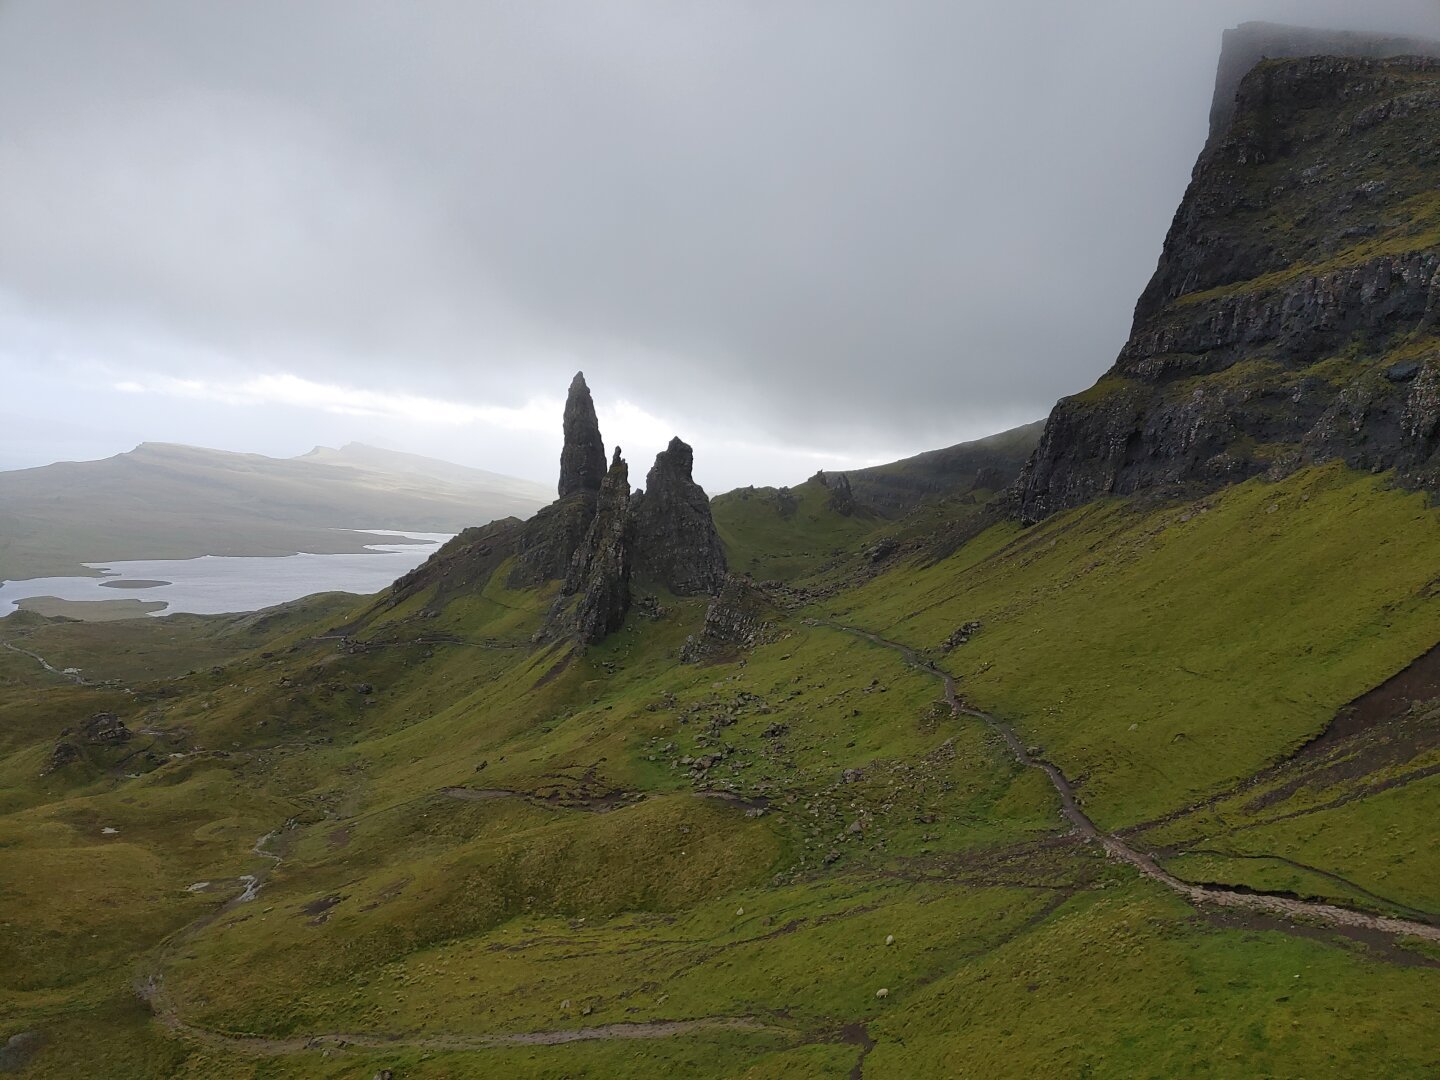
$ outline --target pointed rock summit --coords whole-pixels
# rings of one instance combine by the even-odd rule
[[[707,494],[692,478],[693,449],[676,436],[656,458],[647,478],[645,491],[635,498],[632,509],[636,573],[679,595],[716,594],[724,584],[727,568],[724,550],[714,524]]]
[[[563,417],[564,444],[561,457],[558,493],[561,498],[580,492],[598,492],[606,475],[606,468],[604,447],[591,394],[582,372],[577,372],[570,385]]]
[[[537,515],[537,520],[561,507],[586,506],[586,532],[571,549],[559,596],[536,640],[571,640],[595,644],[622,626],[636,585],[661,588],[679,596],[716,595],[728,578],[725,552],[713,522],[708,496],[692,477],[693,450],[677,437],[656,458],[644,492],[631,493],[627,468],[619,447],[597,490],[574,488],[574,494]],[[572,406],[566,412],[566,462],[572,458],[572,412],[585,412],[590,398],[579,376],[571,394]],[[585,467],[569,474],[589,479],[588,449]],[[563,549],[558,541],[548,546],[547,559]],[[601,445],[597,428],[587,446]]]
[[[579,372],[571,385],[563,419],[564,437],[558,499],[525,521],[509,518],[460,534],[423,566],[400,579],[392,592],[392,604],[428,591],[434,599],[480,588],[503,566],[510,566],[504,585],[512,589],[538,589],[559,581],[558,595],[534,640],[538,643],[596,643],[622,627],[637,589],[662,589],[679,596],[718,595],[727,582],[726,557],[712,518],[708,497],[692,477],[693,451],[677,437],[658,455],[647,479],[649,491],[632,494],[627,465],[617,445],[608,469],[590,391]]]

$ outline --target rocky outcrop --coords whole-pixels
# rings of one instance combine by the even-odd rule
[[[507,583],[510,588],[532,588],[566,576],[575,553],[584,543],[596,513],[598,498],[598,492],[579,492],[553,503],[539,511],[527,522],[516,546],[515,559]]]
[[[712,517],[709,499],[703,489],[692,479],[693,449],[677,437],[658,455],[648,475],[644,491],[635,497],[632,514],[632,529],[636,576],[682,596],[716,594],[721,588],[727,571],[726,556]]]
[[[631,497],[627,465],[616,446],[613,460],[600,488],[596,512],[585,540],[574,553],[557,603],[544,636],[552,638],[568,637],[587,644],[600,641],[622,625],[630,604],[630,517]]]
[[[827,502],[828,508],[843,516],[853,516],[859,507],[847,474],[841,473],[831,479],[822,471],[816,474],[816,479],[826,486],[830,492]]]
[[[577,372],[570,385],[563,416],[564,441],[561,455],[558,493],[561,499],[582,492],[598,493],[606,475],[605,451],[591,394],[582,372]]]
[[[132,733],[125,724],[115,713],[96,713],[82,722],[77,728],[67,727],[60,732],[60,739],[55,746],[41,775],[47,775],[85,757],[85,752],[81,747],[116,748],[120,747],[132,740]]]
[[[454,594],[481,589],[498,571],[508,565],[505,585],[515,589],[535,588],[560,580],[559,595],[535,640],[595,643],[622,626],[631,603],[632,583],[641,582],[681,596],[718,594],[726,578],[726,559],[704,490],[692,480],[693,451],[677,437],[657,457],[644,492],[631,496],[627,466],[617,446],[608,470],[604,465],[603,445],[590,394],[582,373],[577,373],[570,387],[563,422],[565,439],[561,457],[560,498],[525,521],[507,519],[460,533],[421,566],[394,583],[385,601],[389,607],[419,600],[421,615],[434,615]],[[653,596],[641,612],[657,618],[664,610]],[[355,631],[369,615],[342,630]]]
[[[1214,142],[1223,137],[1234,117],[1236,95],[1244,77],[1262,60],[1322,56],[1374,59],[1403,56],[1440,56],[1440,41],[1408,36],[1318,30],[1257,21],[1245,23],[1224,32],[1210,115],[1210,141]]]
[[[1433,238],[1440,212],[1434,181],[1440,169],[1440,109],[1413,106],[1440,94],[1440,61],[1418,58],[1367,60],[1320,56],[1262,63],[1240,83],[1230,124],[1202,153],[1152,279],[1137,304],[1132,332],[1113,369],[1087,392],[1059,401],[1031,458],[1009,496],[1013,511],[1030,521],[1103,495],[1208,487],[1330,459],[1377,471],[1393,469],[1406,484],[1440,488],[1433,401],[1440,370],[1440,255]]]
[[[771,618],[771,605],[749,579],[738,575],[728,575],[721,590],[708,607],[701,630],[688,638],[681,649],[680,658],[685,663],[717,662],[730,659],[737,654],[776,639],[778,632]]]

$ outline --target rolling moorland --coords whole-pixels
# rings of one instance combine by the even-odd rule
[[[1120,359],[1091,389],[1060,402],[1039,432],[1020,432],[850,476],[820,474],[791,489],[742,489],[709,499],[691,479],[692,449],[676,438],[633,492],[625,459],[607,455],[583,377],[570,387],[557,500],[534,515],[468,529],[379,597],[325,595],[250,615],[89,624],[14,614],[0,625],[0,1067],[27,1077],[953,1077],[1430,1077],[1440,1068],[1440,508],[1440,61],[1325,56],[1261,61],[1239,83],[1233,111],[1202,155]]]
[[[536,484],[490,472],[353,443],[338,449],[319,447],[296,458],[280,459],[170,444],[144,443],[131,451],[98,461],[63,462],[32,469],[0,472],[0,579],[96,574],[81,563],[133,559],[187,559],[206,554],[258,556],[359,551],[377,538],[342,530],[395,529],[448,532],[514,514],[528,515],[545,503],[547,493]]]

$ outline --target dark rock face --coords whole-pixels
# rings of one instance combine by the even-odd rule
[[[633,500],[632,529],[636,576],[662,585],[677,595],[717,594],[724,582],[727,566],[723,546],[715,529],[708,497],[692,477],[693,449],[677,437],[672,439],[666,450],[659,453],[647,477],[646,489]]]
[[[598,492],[577,492],[542,509],[529,520],[517,546],[516,559],[508,579],[509,588],[534,587],[566,576],[573,557],[585,541],[596,513],[598,502]]]
[[[1406,484],[1440,489],[1434,394],[1440,375],[1440,252],[1432,239],[1440,214],[1440,108],[1411,107],[1417,99],[1440,101],[1440,61],[1423,59],[1361,60],[1320,56],[1262,63],[1239,85],[1232,122],[1201,156],[1153,277],[1137,304],[1132,334],[1111,371],[1090,390],[1057,403],[1039,445],[1010,494],[1013,511],[1030,521],[1104,495],[1210,487],[1336,458],[1361,469],[1394,469]]]
[[[570,386],[563,416],[564,442],[561,459],[558,492],[560,499],[581,492],[598,493],[606,474],[605,453],[591,394],[582,372],[577,372]]]
[[[843,516],[852,516],[859,508],[851,484],[846,474],[841,473],[832,478],[821,472],[816,477],[826,485],[830,492],[827,502],[828,507]]]
[[[655,460],[644,495],[631,496],[627,466],[617,446],[609,470],[604,467],[603,446],[590,395],[581,373],[572,382],[564,416],[565,442],[561,463],[560,498],[528,520],[506,519],[460,533],[417,569],[397,580],[386,599],[390,606],[419,597],[427,598],[420,615],[435,615],[449,596],[481,588],[509,560],[508,588],[534,588],[559,579],[561,592],[535,640],[594,643],[620,628],[631,605],[632,579],[661,586],[681,596],[719,593],[726,577],[726,560],[705,493],[692,478],[693,450],[677,438]],[[641,611],[656,619],[664,613],[653,596]]]
[[[1262,60],[1322,56],[1376,59],[1401,56],[1440,56],[1440,41],[1402,36],[1319,30],[1261,22],[1248,22],[1224,32],[1210,116],[1210,139],[1212,143],[1223,136],[1234,117],[1236,93],[1244,77]]]
[[[546,637],[568,636],[587,644],[597,642],[620,627],[629,608],[631,567],[629,533],[631,497],[627,466],[616,447],[614,459],[602,483],[595,514],[586,538],[573,555],[557,605],[552,612]]]
[[[690,637],[681,648],[680,659],[686,663],[712,662],[728,659],[738,653],[776,639],[775,624],[766,617],[770,607],[762,595],[747,578],[736,575],[728,575],[721,589],[709,606],[700,632]]]

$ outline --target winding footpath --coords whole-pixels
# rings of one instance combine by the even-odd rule
[[[254,899],[284,858],[264,848],[276,834],[274,830],[259,838],[251,849],[255,855],[274,861],[270,867],[237,878],[244,889],[218,908],[176,932],[163,943],[152,970],[135,985],[139,996],[149,1004],[157,1021],[168,1030],[210,1046],[255,1057],[267,1057],[352,1048],[380,1050],[403,1049],[449,1052],[521,1046],[547,1046],[597,1040],[638,1040],[670,1038],[702,1031],[728,1031],[796,1035],[794,1030],[767,1024],[749,1016],[723,1016],[641,1022],[621,1022],[593,1026],[512,1033],[477,1034],[461,1033],[321,1033],[281,1038],[220,1032],[190,1024],[181,1017],[177,1005],[164,984],[163,970],[180,949],[224,914]]]
[[[252,1056],[264,1057],[353,1048],[379,1050],[406,1048],[445,1052],[520,1046],[546,1046],[593,1040],[660,1039],[707,1031],[725,1031],[798,1035],[795,1030],[767,1024],[751,1016],[724,1016],[611,1024],[516,1033],[323,1033],[282,1038],[209,1030],[185,1022],[164,984],[163,969],[180,948],[225,913],[255,898],[283,857],[265,849],[274,831],[257,840],[251,851],[273,863],[259,873],[238,878],[244,889],[222,906],[172,935],[162,946],[153,970],[136,988],[149,1004],[158,1022],[171,1031],[212,1046]],[[1099,828],[1081,808],[1072,783],[1056,765],[1030,753],[1014,729],[991,714],[969,706],[959,698],[954,678],[911,648],[857,627],[811,619],[806,624],[828,627],[898,652],[912,668],[941,680],[951,713],[978,718],[999,734],[1020,764],[1043,771],[1059,797],[1063,815],[1081,837],[1192,903],[1260,912],[1277,916],[1440,943],[1440,926],[1405,919],[1372,915],[1335,905],[1185,882],[1162,868],[1154,858]],[[862,1076],[864,1059],[874,1044],[861,1025],[853,1025],[843,1031],[839,1041],[856,1043],[862,1050],[850,1077]],[[442,789],[443,796],[465,800],[524,797],[522,793],[493,789]]]
[[[58,669],[52,665],[40,655],[7,642],[0,642],[5,649],[28,657],[40,664],[45,671],[58,676],[72,681],[79,686],[89,685],[88,681],[80,673],[77,669]]]
[[[953,677],[906,646],[860,628],[808,619],[812,625],[827,626],[899,652],[909,665],[942,681],[945,699],[954,714],[978,718],[1000,734],[1016,759],[1026,766],[1044,771],[1060,798],[1063,815],[1085,840],[1100,844],[1109,856],[1126,862],[1148,878],[1181,895],[1191,903],[1257,911],[1289,918],[1307,919],[1335,926],[1375,931],[1396,937],[1413,937],[1440,943],[1440,926],[1399,918],[1371,915],[1340,906],[1254,892],[1246,892],[1185,882],[1168,872],[1149,855],[1134,848],[1115,835],[1101,831],[1079,805],[1072,782],[1054,764],[1030,754],[1014,729],[993,715],[967,705],[959,698]]]

